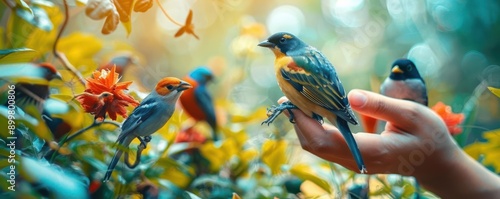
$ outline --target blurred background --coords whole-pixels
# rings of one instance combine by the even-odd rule
[[[217,165],[210,174],[219,177],[229,170],[234,173],[233,151],[246,167],[233,178],[258,173],[280,178],[282,173],[290,172],[302,179],[333,178],[332,189],[345,191],[347,185],[351,194],[353,184],[363,184],[353,173],[336,166],[333,172],[339,174],[331,176],[331,171],[325,168],[325,163],[300,148],[291,124],[282,116],[269,127],[259,125],[266,117],[265,108],[276,104],[282,93],[277,85],[273,67],[274,55],[267,49],[257,47],[258,43],[274,33],[285,31],[294,34],[307,43],[322,51],[335,67],[346,91],[353,89],[363,89],[378,92],[381,83],[389,74],[391,65],[397,58],[407,58],[413,61],[426,82],[429,94],[429,107],[441,102],[450,106],[453,112],[464,114],[465,119],[460,125],[462,133],[453,136],[461,147],[473,146],[465,151],[499,174],[498,130],[500,126],[500,98],[488,91],[487,86],[500,88],[500,2],[495,0],[474,1],[470,0],[320,0],[312,1],[286,0],[143,0],[118,2],[146,2],[151,7],[128,13],[125,19],[113,25],[98,10],[87,11],[91,2],[103,8],[112,4],[105,0],[68,0],[69,20],[59,41],[57,48],[83,77],[90,77],[93,71],[118,56],[126,56],[127,69],[120,72],[123,81],[134,81],[129,90],[138,101],[153,88],[158,80],[166,76],[184,77],[192,70],[200,66],[207,66],[213,71],[215,78],[208,88],[215,101],[219,125],[223,126],[225,140],[218,144],[208,143],[194,148],[216,155],[203,154],[211,166]],[[0,5],[0,49],[6,49],[31,48],[29,62],[52,62],[63,76],[63,84],[55,84],[51,89],[54,98],[69,100],[75,95],[83,92],[85,88],[52,54],[52,47],[64,20],[64,0],[47,1],[43,0],[20,1],[4,0]],[[93,196],[106,197],[111,193],[130,191],[130,181],[140,179],[148,183],[136,172],[133,177],[123,175],[126,180],[117,182],[116,187],[109,184],[100,185],[100,173],[105,167],[109,158],[115,129],[104,125],[68,144],[72,152],[60,155],[74,158],[70,164],[53,157],[48,161],[66,168],[82,167],[81,175],[91,190],[95,184]],[[185,122],[186,116],[180,113],[155,136],[163,138],[145,152],[145,159],[159,162],[141,164],[146,176],[157,186],[169,187],[164,178],[183,189],[202,191],[190,169],[177,171],[183,178],[162,174],[156,167],[172,172],[171,165],[180,164],[177,156],[172,156],[176,161],[168,162],[164,156],[178,133],[182,133],[192,122]],[[417,188],[413,180],[399,176],[390,176],[382,180],[390,183],[370,187],[371,193],[383,192],[390,195],[410,197]],[[93,117],[83,112],[79,104],[73,103],[74,112],[63,113],[73,120],[71,133],[93,123]],[[263,187],[262,196],[273,190],[265,178],[257,178]],[[318,169],[309,170],[295,165],[304,162],[311,165],[321,162]],[[183,25],[194,31],[175,36]],[[238,189],[252,198],[253,187]],[[192,154],[192,148],[182,148],[178,154]],[[317,178],[306,175],[311,170],[320,170]],[[363,125],[351,126],[354,132],[364,131]],[[259,156],[246,154],[253,148],[258,148]],[[192,26],[185,22],[192,10]],[[251,182],[248,178],[242,178],[239,185]],[[114,17],[123,17],[123,11],[119,9]],[[223,159],[220,151],[231,151]],[[5,55],[0,60],[3,64],[9,56]],[[224,182],[225,178],[208,182]],[[43,157],[37,153],[32,157]],[[265,151],[279,151],[274,154]],[[379,125],[379,133],[384,125]],[[316,180],[317,185],[324,181]]]
[[[324,53],[335,66],[346,90],[357,88],[377,91],[378,85],[389,73],[390,66],[395,59],[405,57],[414,61],[428,85],[430,106],[441,100],[450,105],[455,112],[461,112],[477,86],[485,79],[483,72],[488,66],[500,64],[498,55],[500,50],[499,24],[500,2],[492,0],[478,2],[458,0],[418,1],[385,0],[369,1],[362,0],[282,1],[206,0],[178,1],[162,1],[165,8],[176,21],[183,21],[189,9],[193,9],[193,22],[199,41],[190,36],[172,37],[179,27],[168,20],[156,5],[148,13],[132,15],[133,31],[128,37],[124,28],[118,27],[117,31],[107,36],[96,34],[107,42],[122,42],[132,46],[141,59],[141,63],[154,73],[142,74],[143,80],[152,82],[164,75],[183,76],[196,66],[207,65],[216,68],[218,82],[209,88],[220,98],[229,99],[248,109],[264,105],[276,104],[276,100],[282,95],[275,82],[273,67],[273,55],[266,50],[256,47],[257,43],[273,33],[281,31],[291,32]],[[500,127],[499,99],[490,94],[479,95],[477,117],[474,124],[465,127],[475,134]],[[86,18],[82,12],[76,12],[69,30],[77,30],[92,34],[99,31],[101,23]],[[154,77],[149,74],[159,75]]]

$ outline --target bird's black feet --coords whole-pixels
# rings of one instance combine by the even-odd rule
[[[266,124],[268,125],[274,121],[278,115],[279,115],[285,110],[289,111],[290,117],[289,121],[292,123],[294,123],[294,116],[292,112],[291,113],[291,109],[298,109],[298,107],[293,104],[289,101],[283,103],[278,106],[272,106],[272,107],[267,109],[267,114],[268,118],[260,124]]]
[[[312,118],[316,120],[321,124],[325,123],[324,122],[323,117],[315,113],[313,113]]]

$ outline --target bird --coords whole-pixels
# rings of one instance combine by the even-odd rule
[[[395,60],[391,66],[391,70],[389,76],[387,76],[379,88],[381,94],[390,97],[398,99],[402,99],[414,101],[423,105],[428,106],[428,97],[425,82],[421,77],[415,65],[411,60],[403,58],[399,59]],[[361,115],[361,118],[365,132],[371,133],[375,133],[378,123],[378,119],[374,118],[367,115]]]
[[[145,148],[145,144],[142,140],[150,140],[150,135],[154,133],[163,126],[165,125],[172,115],[175,109],[175,105],[182,93],[184,91],[192,87],[190,84],[176,77],[165,77],[158,82],[154,90],[144,98],[140,104],[136,107],[123,123],[121,126],[121,131],[117,139],[116,144],[123,146],[117,148],[115,153],[110,163],[103,179],[104,182],[108,181],[123,152],[123,148],[128,148],[133,139],[137,138],[141,141],[141,145]]]
[[[380,94],[393,98],[413,101],[428,107],[428,97],[427,90],[425,82],[421,76],[415,64],[410,60],[405,58],[401,58],[394,61],[391,67],[390,75],[383,82],[380,87]],[[419,197],[420,189],[420,184],[416,181],[415,186],[417,197]]]
[[[15,100],[15,105],[24,110],[28,105],[34,105],[41,114],[44,108],[43,104],[50,94],[49,82],[55,79],[63,80],[60,74],[56,69],[55,66],[50,63],[44,62],[46,63],[20,63],[10,64],[0,67],[0,82],[4,81],[0,85],[0,91],[4,91],[6,87],[1,85],[14,84]]]
[[[321,121],[324,116],[333,124],[337,125],[347,144],[354,158],[361,173],[366,173],[367,171],[360,152],[355,140],[348,126],[348,122],[354,125],[358,124],[357,119],[352,110],[349,103],[344,89],[334,67],[326,57],[317,49],[307,44],[291,33],[283,32],[279,32],[272,35],[266,40],[258,44],[258,46],[269,48],[275,54],[275,71],[278,84],[281,90],[290,101],[283,103],[279,107],[275,107],[272,111],[271,117],[262,123],[270,124],[279,113],[286,109],[297,108],[304,112],[308,116]],[[293,114],[290,120],[293,121]]]
[[[122,52],[112,57],[109,61],[104,63],[99,66],[97,70],[107,69],[109,70],[114,66],[116,66],[116,72],[123,76],[123,75],[129,66],[136,65],[138,64],[138,58],[131,53],[129,52]]]
[[[105,115],[106,108],[105,106],[110,104],[113,100],[114,95],[112,93],[108,92],[103,92],[99,95],[86,92],[83,93],[78,95],[74,97],[76,99],[81,102],[82,108],[86,111],[84,112],[90,113],[94,115]]]
[[[181,96],[179,100],[182,107],[184,111],[196,121],[206,121],[210,125],[212,132],[212,138],[214,141],[218,141],[217,130],[217,123],[215,110],[213,100],[211,95],[208,91],[207,87],[207,83],[213,80],[214,76],[212,72],[209,68],[202,66],[203,67],[198,67],[192,71],[185,77],[183,79],[187,82],[191,84],[194,88],[188,90]]]
[[[421,76],[415,64],[409,59],[402,58],[395,60],[391,66],[391,71],[389,76],[383,82],[380,87],[380,93],[383,95],[394,98],[408,100],[416,102],[426,106],[428,106],[428,99],[427,90],[425,82]]]

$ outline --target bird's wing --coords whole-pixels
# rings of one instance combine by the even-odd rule
[[[130,115],[124,122],[121,128],[122,130],[117,140],[117,142],[119,142],[129,135],[130,133],[134,131],[135,128],[144,121],[146,120],[158,110],[154,107],[158,105],[158,102],[150,98],[146,98]]]
[[[197,102],[202,110],[206,115],[206,120],[212,128],[215,128],[216,122],[215,110],[214,108],[213,101],[209,93],[207,92],[206,87],[202,86],[198,86],[194,91],[195,98]]]
[[[347,108],[348,103],[345,91],[339,79],[333,66],[326,58],[323,54],[315,49],[309,47],[306,51],[290,55],[293,61],[286,66],[281,68],[281,73],[284,79],[286,80],[305,97],[316,104],[330,111],[352,123],[357,123],[354,115],[348,106]]]

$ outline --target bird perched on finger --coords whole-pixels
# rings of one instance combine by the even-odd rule
[[[366,168],[355,140],[349,128],[348,122],[355,125],[359,124],[349,104],[346,94],[342,85],[333,66],[323,54],[315,48],[307,44],[294,35],[285,32],[281,32],[272,35],[265,41],[257,45],[271,49],[275,56],[275,71],[279,86],[284,94],[290,101],[272,109],[272,116],[263,122],[269,124],[283,110],[297,107],[307,115],[318,120],[322,120],[322,117],[326,117],[330,122],[337,125],[347,144],[354,158],[361,173],[366,173]],[[290,119],[293,120],[292,114]]]
[[[1,93],[7,93],[7,89],[6,86],[13,83],[15,87],[15,105],[23,109],[29,105],[35,105],[35,106],[41,114],[43,110],[43,102],[49,97],[50,93],[49,82],[55,79],[62,79],[60,74],[52,64],[48,63],[17,63],[0,66],[0,89]],[[1,103],[5,104],[6,102]]]
[[[410,60],[403,58],[395,60],[391,66],[391,70],[389,75],[380,86],[380,93],[386,96],[399,99],[411,100],[426,106],[428,105],[428,98],[426,86],[424,81],[420,75],[414,63]],[[377,128],[377,119],[371,117],[366,115],[362,115],[362,120],[366,131],[370,133],[374,133]]]
[[[190,116],[197,121],[206,121],[210,125],[212,132],[212,138],[214,141],[218,140],[217,131],[217,123],[215,110],[212,97],[207,88],[207,83],[211,82],[214,77],[212,71],[206,67],[198,67],[191,72],[185,77],[183,79],[194,87],[191,89],[186,91],[180,98],[180,102],[183,108],[186,112]]]
[[[380,90],[381,94],[394,98],[414,101],[423,105],[428,106],[428,97],[425,82],[419,73],[416,66],[411,60],[402,58],[395,61],[391,66],[391,70],[390,74],[384,81],[381,85]]]
[[[145,148],[145,145],[142,141],[144,139],[148,140],[152,134],[165,125],[172,115],[175,109],[175,105],[182,92],[192,87],[189,83],[174,77],[167,77],[160,80],[153,91],[147,96],[143,100],[133,111],[123,123],[121,127],[121,132],[118,137],[116,143],[122,146],[117,149],[109,165],[103,180],[108,181],[123,152],[124,152],[123,147],[128,148],[133,139],[137,138],[141,141],[141,145]]]

